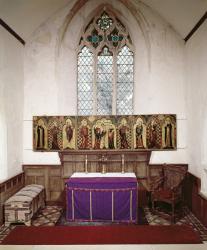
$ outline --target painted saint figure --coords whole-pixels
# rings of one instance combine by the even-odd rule
[[[81,121],[80,134],[81,138],[81,142],[80,147],[81,149],[85,149],[89,148],[89,129],[87,125],[87,121],[85,119]]]
[[[166,119],[166,124],[164,128],[165,138],[164,137],[165,143],[165,148],[173,148],[172,129],[173,129],[172,126],[171,121],[168,117],[168,119]]]
[[[114,143],[114,129],[112,128],[110,128],[108,132],[108,145],[109,149],[114,149],[115,148]]]
[[[136,132],[136,148],[144,148],[143,141],[143,125],[141,121],[139,121],[136,127],[135,134]]]
[[[63,149],[73,149],[75,148],[74,135],[74,129],[72,125],[72,121],[68,118],[66,121],[65,125],[63,127],[63,133],[62,131],[63,137]]]
[[[51,149],[58,150],[60,149],[58,143],[58,127],[56,122],[54,122],[54,124],[52,128],[51,129],[52,141],[52,145]]]
[[[95,127],[94,129],[95,141],[94,145],[94,149],[100,149],[101,147],[101,143],[102,137],[104,137],[106,133],[106,131],[105,131],[99,127]]]
[[[104,118],[98,120],[96,120],[92,128],[92,147],[95,149],[115,149],[116,147],[116,128],[114,124],[113,125],[113,120]]]
[[[66,135],[66,139],[67,137],[68,142],[70,142],[73,136],[73,129],[70,123],[67,122],[66,125],[65,129]]]
[[[152,148],[156,148],[157,144],[157,125],[155,121],[152,121],[150,128],[149,141],[149,147]]]
[[[121,122],[121,126],[119,128],[120,141],[121,147],[119,148],[123,149],[127,149],[130,148],[127,140],[127,134],[129,130],[129,126],[128,128],[126,119],[122,119]]]
[[[42,120],[40,120],[38,121],[37,130],[37,149],[44,149],[45,147],[45,128],[43,127],[44,123]]]

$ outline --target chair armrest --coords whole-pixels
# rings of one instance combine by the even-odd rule
[[[159,189],[162,185],[165,178],[163,177],[165,176],[161,176],[154,178],[152,181],[151,179],[150,186],[151,190],[153,191]]]

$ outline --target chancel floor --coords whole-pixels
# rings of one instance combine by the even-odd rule
[[[88,222],[78,223],[72,223],[66,222],[65,218],[65,214],[62,207],[56,206],[46,206],[45,208],[39,211],[37,215],[33,218],[32,223],[33,226],[46,226],[65,225],[69,226],[76,225],[88,225],[89,223]],[[176,222],[177,225],[186,224],[192,226],[195,231],[199,232],[201,239],[203,242],[207,242],[207,229],[194,215],[187,207],[185,207],[183,212],[183,216],[178,220]],[[164,219],[163,216],[157,215],[152,213],[151,209],[148,207],[144,207],[146,208],[138,210],[143,214],[141,215],[145,217],[146,218],[139,219],[139,224],[160,225],[169,225],[171,224],[169,219]],[[0,228],[0,244],[4,238],[17,226],[21,226],[19,225],[10,225],[10,227],[5,227],[3,224]],[[99,222],[98,222],[97,225],[104,224]]]
[[[199,232],[200,236],[202,241],[207,241],[207,229],[186,206],[183,209],[183,216],[176,220],[176,224],[179,225],[186,224],[192,226],[195,231]],[[149,225],[170,225],[171,223],[169,219],[165,219],[168,217],[162,211],[163,215],[163,216],[152,213],[151,209],[149,207],[145,207],[144,209],[144,213]]]

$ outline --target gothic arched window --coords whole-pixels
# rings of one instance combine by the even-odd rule
[[[100,15],[93,18],[86,27],[80,39],[78,57],[78,115],[112,115],[110,114],[124,115],[133,113],[133,103],[134,71],[134,57],[130,35],[123,24],[117,17],[110,13],[103,11]]]

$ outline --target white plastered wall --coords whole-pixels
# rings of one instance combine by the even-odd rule
[[[189,160],[189,171],[196,176],[200,178],[202,183],[201,192],[205,193],[207,198],[207,48],[206,44],[207,34],[207,21],[205,21],[200,27],[193,35],[190,39],[186,44],[186,75],[187,97],[187,105],[188,131],[187,142],[189,150],[188,158]]]
[[[0,25],[0,181],[5,180],[21,172],[22,168],[22,152],[23,144],[22,140],[23,134],[23,126],[22,122],[23,118],[23,101],[24,97],[23,92],[23,83],[24,79],[23,72],[23,45],[7,31]]]
[[[124,6],[120,1],[101,1],[91,0],[84,5],[77,13],[68,26],[61,41],[63,26],[67,21],[66,17],[71,8],[72,3],[41,26],[31,37],[26,46],[25,59],[25,81],[24,94],[25,98],[24,111],[24,163],[55,164],[59,163],[58,153],[38,153],[32,151],[32,115],[77,115],[77,51],[76,51],[82,29],[88,20],[88,16],[97,8],[99,4],[104,3],[112,5],[114,11],[118,13],[121,20],[129,29],[135,48],[135,61],[134,114],[147,114],[170,113],[177,114],[178,136],[178,151],[153,152],[151,159],[151,163],[161,163],[165,162],[176,163],[186,163],[186,128],[184,82],[184,43],[180,36],[163,20],[155,13],[151,9],[139,2],[130,1],[133,5]]]

